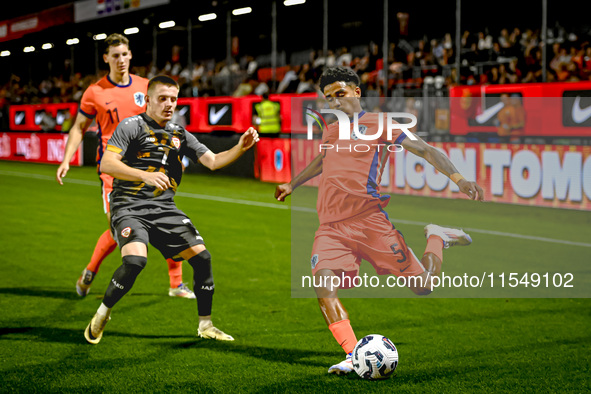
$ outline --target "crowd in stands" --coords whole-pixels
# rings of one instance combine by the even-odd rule
[[[321,51],[311,50],[288,64],[275,69],[275,79],[267,57],[261,62],[247,54],[227,65],[225,61],[208,60],[195,62],[190,67],[179,62],[179,56],[173,56],[161,70],[151,65],[133,67],[131,72],[148,78],[158,74],[167,74],[178,80],[181,89],[180,96],[199,97],[221,95],[243,96],[248,94],[317,92],[317,81],[324,67],[339,65],[351,66],[360,75],[363,95],[383,95],[383,57],[380,46],[372,42],[364,47],[348,48],[344,47],[328,51],[325,56]],[[486,29],[476,33],[465,31],[461,39],[461,70],[460,84],[496,84],[543,82],[540,30],[501,29],[495,36]],[[436,77],[440,88],[456,85],[455,46],[451,34],[439,38],[423,39],[411,42],[402,39],[389,44],[388,59],[389,71],[388,89],[394,89],[421,88],[427,77]],[[78,102],[86,88],[103,75],[75,75],[63,77],[54,76],[36,82],[14,75],[0,88],[0,108],[13,104],[30,104],[56,102]],[[546,82],[567,82],[591,79],[591,46],[587,37],[578,37],[573,33],[567,34],[563,28],[558,26],[549,30],[548,41]],[[177,47],[171,52],[178,54],[181,47]]]

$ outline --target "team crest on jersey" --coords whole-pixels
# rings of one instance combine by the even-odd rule
[[[314,254],[311,259],[311,268],[314,269],[318,263],[319,259],[319,255],[318,254]]]
[[[358,128],[358,133],[364,135],[365,135],[368,128],[367,126],[363,125],[359,125]],[[358,135],[356,131],[352,130],[351,133],[351,139],[354,140],[358,140]]]
[[[121,232],[121,236],[125,238],[127,238],[129,237],[131,233],[131,228],[129,227],[125,227]]]
[[[141,107],[143,107],[145,104],[145,94],[141,92],[137,92],[135,93],[134,94],[134,100],[135,104]]]
[[[180,149],[180,139],[177,137],[173,137],[172,139],[172,143],[177,150]]]

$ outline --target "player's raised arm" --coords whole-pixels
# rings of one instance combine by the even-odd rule
[[[227,166],[235,161],[248,150],[253,147],[255,143],[259,141],[258,132],[251,126],[245,133],[243,133],[238,143],[229,150],[214,154],[213,152],[209,151],[199,157],[199,162],[211,170],[216,170]]]
[[[64,153],[64,157],[62,162],[58,168],[56,174],[56,179],[59,184],[63,185],[62,177],[63,179],[69,170],[69,164],[73,156],[83,140],[83,135],[91,124],[93,119],[87,117],[80,113],[78,113],[74,124],[70,130]]]
[[[406,138],[402,141],[401,145],[410,152],[425,159],[431,164],[440,172],[447,176],[458,185],[461,191],[473,200],[484,201],[484,193],[482,188],[475,182],[466,180],[458,171],[450,160],[443,154],[416,135],[415,134],[416,140],[411,140],[410,138]]]
[[[286,197],[292,193],[294,189],[298,187],[306,182],[310,179],[314,178],[322,173],[322,156],[320,153],[303,171],[293,178],[291,182],[279,185],[276,186],[275,194],[275,198],[279,201],[284,201]]]
[[[111,150],[110,151],[108,146],[101,161],[100,171],[119,179],[130,181],[144,182],[148,185],[153,186],[163,191],[171,187],[171,184],[168,176],[162,172],[150,172],[131,167],[122,162],[122,155]]]

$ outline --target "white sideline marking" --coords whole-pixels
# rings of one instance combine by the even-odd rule
[[[316,209],[311,208],[283,205],[222,197],[181,192],[177,192],[176,196],[237,204],[285,210],[289,209],[301,212],[310,213],[316,213]],[[536,241],[584,247],[591,247],[591,243],[576,242],[564,240],[519,234],[480,229],[472,228],[464,228],[465,231],[477,233]],[[42,180],[55,181],[54,177],[45,175],[28,173],[0,170],[0,175],[14,176],[19,177],[32,178]],[[64,183],[72,183],[85,185],[98,186],[100,182],[77,179],[67,178],[63,178]],[[397,223],[420,226],[424,226],[430,223],[399,219],[395,219],[393,223]]]

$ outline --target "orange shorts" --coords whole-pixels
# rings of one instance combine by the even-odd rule
[[[373,211],[348,220],[320,225],[316,233],[312,253],[311,265],[313,274],[322,269],[330,269],[338,275],[344,274],[353,277],[359,274],[359,268],[362,258],[370,263],[379,275],[391,274],[398,276],[416,276],[422,274],[425,270],[420,261],[406,244],[403,236],[390,222],[386,213],[381,210],[373,210]]]
[[[113,177],[104,173],[100,173],[99,177],[101,181],[101,194],[102,196],[104,213],[107,214],[110,210],[110,200],[109,202],[110,194],[113,189]]]

